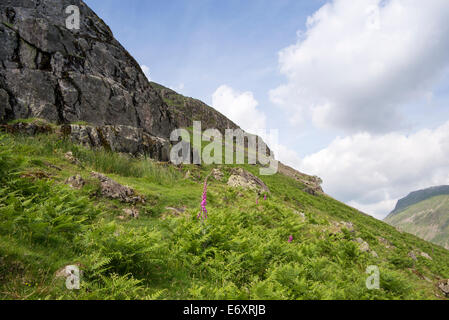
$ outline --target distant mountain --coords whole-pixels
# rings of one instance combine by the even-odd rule
[[[398,201],[394,210],[390,214],[390,216],[394,215],[399,212],[415,204],[438,195],[449,195],[449,185],[438,186],[432,187],[425,189],[412,192],[408,195]]]
[[[399,200],[395,208],[384,221],[402,230],[416,235],[424,239],[435,243],[449,249],[449,186],[439,186],[413,192],[406,197]]]

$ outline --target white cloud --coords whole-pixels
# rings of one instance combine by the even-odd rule
[[[213,93],[212,100],[212,106],[217,110],[241,127],[244,130],[251,133],[255,133],[266,128],[266,117],[264,113],[257,108],[258,104],[257,100],[254,97],[252,92],[245,92],[241,93],[236,91],[227,85],[222,85]]]
[[[145,65],[141,65],[141,68],[148,80],[148,81],[152,81],[150,75],[150,71],[149,67]]]
[[[296,124],[303,120],[312,119],[315,124],[322,127],[332,127],[354,132],[366,131],[380,133],[395,129],[402,124],[403,119],[398,107],[414,98],[429,97],[432,85],[449,63],[449,0],[359,0],[355,1],[333,0],[307,19],[307,31],[298,33],[298,42],[282,50],[279,54],[280,71],[289,81],[270,92],[270,97],[273,102],[288,111],[290,121]]]
[[[449,184],[449,121],[443,125],[433,130],[425,129],[410,135],[404,135],[397,133],[392,133],[384,135],[373,135],[366,133],[361,133],[343,138],[337,138],[326,148],[316,153],[306,156],[301,162],[300,169],[306,173],[319,175],[323,180],[325,191],[332,196],[379,218],[383,217],[393,209],[397,199],[402,197],[413,191],[435,185]]]
[[[395,206],[397,202],[397,199],[391,199],[389,200],[384,200],[376,203],[370,204],[362,204],[355,201],[349,201],[347,204],[352,207],[356,208],[362,212],[371,214],[371,215],[380,220],[384,219],[387,213],[391,212],[392,210]]]

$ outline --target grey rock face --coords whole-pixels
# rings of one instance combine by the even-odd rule
[[[125,126],[108,126],[96,127],[84,125],[64,125],[61,129],[63,134],[70,137],[73,142],[87,146],[97,148],[101,147],[114,152],[125,153],[133,155],[148,155],[152,158],[158,159],[162,161],[168,161],[170,153],[170,142],[166,139],[150,135],[140,128]]]
[[[211,107],[202,102],[202,101],[181,95],[176,92],[157,83],[151,82],[151,86],[158,92],[167,104],[170,110],[180,127],[191,127],[194,120],[201,120],[202,128],[203,130],[208,129],[218,129],[223,134],[225,133],[225,129],[239,129],[239,126]]]
[[[117,199],[122,202],[127,203],[145,203],[145,199],[143,197],[136,195],[135,191],[131,188],[122,185],[100,173],[92,172],[91,176],[99,180],[101,185],[101,189],[102,195],[108,198],[113,199]]]
[[[98,126],[115,125],[135,127],[152,136],[167,137],[175,127],[174,121],[161,97],[150,85],[138,64],[122,46],[115,40],[109,27],[91,10],[80,0],[1,0],[0,5],[0,91],[0,121],[32,117],[45,119],[60,124],[82,121]],[[64,22],[69,15],[64,12],[68,5],[76,5],[80,8],[81,26],[80,30],[68,30]]]
[[[0,88],[0,119],[6,118],[8,113],[11,114],[12,110],[10,105],[9,102],[9,97],[8,93],[4,90]]]

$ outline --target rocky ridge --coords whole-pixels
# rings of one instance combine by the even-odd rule
[[[109,27],[81,0],[5,0],[0,3],[0,109],[0,123],[3,131],[33,134],[45,132],[60,132],[75,142],[92,147],[103,147],[112,151],[137,155],[146,154],[155,159],[162,161],[168,161],[171,146],[169,135],[176,128],[191,127],[194,120],[202,121],[202,129],[215,128],[223,133],[227,129],[240,129],[237,125],[220,113],[197,99],[185,97],[169,89],[148,80],[137,62],[114,37]],[[67,15],[64,10],[71,4],[80,8],[80,30],[68,30],[66,24]],[[294,175],[307,185],[305,191],[314,194],[322,192],[318,180],[295,171]],[[7,125],[10,121],[29,118],[42,119],[60,127],[22,123]],[[280,170],[289,177],[292,170]]]

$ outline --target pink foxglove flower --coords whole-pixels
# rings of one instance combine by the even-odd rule
[[[264,200],[267,200],[267,195],[265,193],[264,198]]]
[[[206,207],[207,203],[207,177],[204,183],[204,185],[202,198],[201,207],[201,211],[198,215],[198,219],[202,218],[203,219],[207,219],[207,211]]]
[[[294,236],[290,235],[288,241],[288,243],[291,243],[293,241],[293,237]]]

